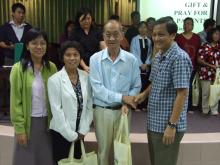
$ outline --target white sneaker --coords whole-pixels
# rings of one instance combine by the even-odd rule
[[[218,115],[219,114],[218,111],[211,111],[211,115]]]

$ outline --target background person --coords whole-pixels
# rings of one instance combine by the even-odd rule
[[[59,43],[61,44],[67,41],[68,41],[68,40],[72,33],[74,29],[74,22],[71,20],[67,21],[65,24],[65,28],[64,33],[62,33],[59,39]]]
[[[141,92],[145,90],[149,84],[149,80],[151,60],[152,50],[152,45],[151,41],[147,36],[147,26],[146,22],[142,21],[141,21],[138,26],[139,35],[135,36],[132,40],[131,45],[131,53],[137,58],[139,65],[139,66],[141,73],[141,79],[142,85]],[[146,100],[143,102],[137,107],[141,109],[142,110],[146,110],[147,104],[147,100]]]
[[[105,46],[105,42],[103,40],[102,32],[96,28],[92,26],[92,14],[90,9],[86,8],[81,8],[77,13],[75,19],[75,27],[76,27],[73,32],[69,39],[73,41],[75,41],[79,42],[82,46],[84,50],[84,53],[81,60],[80,65],[86,72],[89,72],[89,64],[90,58],[93,54],[97,52],[101,49],[103,49],[107,46]]]
[[[131,18],[132,24],[127,30],[125,34],[125,37],[129,43],[130,45],[131,43],[131,41],[134,36],[138,35],[138,25],[140,21],[140,13],[137,11],[133,11],[131,14]]]
[[[192,84],[196,73],[197,67],[197,59],[198,51],[200,47],[201,44],[200,37],[196,34],[191,31],[193,31],[194,23],[193,19],[189,17],[186,17],[183,22],[183,26],[184,32],[175,37],[177,38],[175,39],[180,48],[181,48],[187,52],[191,60],[193,67],[193,71],[190,80],[189,96],[188,105],[188,111],[192,113],[194,110],[193,106],[192,105]]]
[[[220,33],[218,29],[217,28],[213,28],[212,30],[211,28],[207,34],[207,43],[203,44],[200,48],[198,52],[198,63],[200,64],[199,73],[199,77],[201,85],[202,93],[202,110],[203,114],[208,114],[210,110],[211,112],[211,114],[214,115],[218,115],[218,104],[217,104],[213,107],[209,107],[208,102],[209,98],[209,94],[210,86],[214,81],[215,80],[216,68],[219,67],[220,61],[220,46],[218,42],[220,38]]]
[[[207,40],[207,32],[211,29],[215,27],[216,21],[211,18],[205,20],[203,26],[204,28],[205,29],[197,34],[200,36],[201,42],[202,44],[207,42],[206,38]]]
[[[30,29],[31,29],[31,25],[24,21],[25,17],[25,14],[26,10],[23,4],[19,3],[16,3],[12,5],[12,19],[11,21],[6,23],[0,27],[0,40],[1,56],[4,56],[4,65],[13,65],[14,63],[14,52],[15,44],[20,42],[23,43],[24,41],[24,36],[26,32]]]

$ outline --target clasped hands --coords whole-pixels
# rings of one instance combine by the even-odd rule
[[[122,114],[127,114],[130,108],[136,109],[138,104],[139,104],[145,100],[146,98],[143,93],[141,93],[135,96],[123,96],[122,99],[123,105],[121,109],[122,109]]]
[[[143,102],[146,98],[145,94],[143,93],[141,93],[135,96],[123,96],[122,99],[123,104],[126,104],[131,107],[135,109],[136,109],[137,105]]]

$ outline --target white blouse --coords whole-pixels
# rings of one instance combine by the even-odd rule
[[[31,116],[34,117],[42,117],[47,116],[46,102],[46,98],[45,91],[44,82],[42,78],[41,73],[40,71],[35,71],[34,76],[35,74],[34,82],[33,80],[32,87],[32,111]]]

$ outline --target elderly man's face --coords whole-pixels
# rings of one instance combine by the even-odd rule
[[[112,22],[108,23],[105,27],[104,34],[104,39],[108,48],[115,48],[120,47],[120,43],[122,39],[122,36],[121,25],[117,23],[113,23]]]

